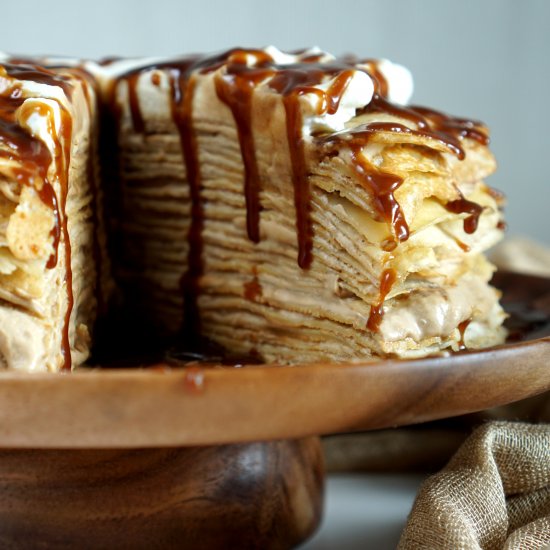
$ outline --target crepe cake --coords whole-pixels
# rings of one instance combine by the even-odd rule
[[[177,60],[111,61],[94,68],[116,121],[121,168],[120,195],[121,246],[118,255],[118,272],[135,305],[169,333],[193,339],[199,334],[235,353],[256,356],[267,362],[339,361],[391,356],[408,357],[500,344],[505,337],[499,294],[489,283],[494,269],[483,253],[503,236],[502,196],[483,181],[495,168],[487,129],[482,123],[407,104],[412,92],[412,75],[404,68],[385,60],[337,58],[316,49],[290,54],[271,49],[236,49],[211,57],[194,56]]]
[[[110,284],[105,254],[105,234],[101,235],[100,191],[97,187],[97,160],[95,154],[97,134],[96,86],[88,75],[77,69],[47,69],[27,64],[25,60],[0,60],[0,367],[28,371],[53,371],[68,370],[86,360],[90,349],[91,329],[103,296]]]

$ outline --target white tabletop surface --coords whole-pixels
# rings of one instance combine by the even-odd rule
[[[300,550],[357,550],[362,549],[391,550],[395,549],[419,487],[427,475],[411,474],[335,474],[328,476],[326,490],[324,519],[319,530],[310,540],[300,547]]]

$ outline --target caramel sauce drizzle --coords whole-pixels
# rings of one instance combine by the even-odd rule
[[[463,226],[465,233],[470,234],[474,233],[478,226],[480,217],[483,211],[483,207],[477,203],[468,200],[461,195],[459,199],[447,202],[444,206],[449,211],[456,214],[469,214],[463,221]]]
[[[373,332],[378,332],[383,319],[384,314],[383,305],[386,298],[395,283],[397,278],[397,274],[395,270],[391,268],[384,270],[381,275],[380,280],[379,298],[376,304],[371,306],[369,317],[366,325],[369,330]]]
[[[472,320],[473,319],[466,319],[458,324],[458,328],[460,337],[458,344],[458,348],[459,350],[463,350],[467,349],[464,339],[465,335],[465,333]]]
[[[140,106],[137,88],[139,79],[144,72],[154,70],[165,70],[169,76],[171,109],[172,119],[179,133],[182,158],[190,191],[191,209],[191,221],[187,239],[188,245],[187,271],[183,273],[180,283],[184,299],[184,319],[186,336],[192,337],[200,332],[200,320],[197,301],[199,279],[203,272],[202,251],[203,208],[200,191],[201,185],[196,139],[192,118],[195,81],[191,76],[192,70],[198,68],[199,61],[195,56],[182,59],[139,67],[119,76],[110,89],[108,103],[116,126],[120,130],[122,112],[116,97],[118,82],[125,81],[127,85],[130,114],[135,133],[145,134],[146,128]],[[154,77],[153,85],[159,85],[158,74],[153,72]]]
[[[159,74],[157,73],[153,73],[151,76],[151,83],[155,86],[159,87],[161,83],[161,79]]]
[[[182,278],[182,286],[184,294],[185,320],[189,333],[197,335],[200,331],[200,317],[198,309],[199,279],[203,272],[203,264],[202,251],[203,247],[202,232],[204,221],[204,211],[201,199],[201,183],[196,140],[192,119],[192,105],[194,96],[195,80],[188,77],[187,73],[178,69],[173,71],[171,78],[172,100],[172,113],[179,132],[182,151],[182,155],[185,161],[188,182],[190,187],[191,207],[191,223],[188,236],[189,251],[188,256],[188,269]]]
[[[462,241],[456,238],[454,238],[454,240],[458,247],[466,253],[470,252],[471,251],[471,247]]]
[[[135,73],[128,76],[127,85],[128,83],[128,96],[130,112],[134,131],[142,135],[145,131],[145,125],[139,102],[137,89],[137,85],[140,73]]]
[[[417,106],[411,106],[410,110],[417,113],[427,119],[435,130],[445,135],[463,139],[468,138],[473,140],[485,146],[489,145],[490,139],[483,129],[484,127],[483,123],[474,120],[456,117],[451,116],[439,111],[425,107]]]
[[[61,88],[66,96],[70,98],[72,94],[71,78],[70,77],[33,64],[32,60],[28,58],[12,58],[9,63],[1,63],[0,66],[4,68],[9,76],[17,80],[26,81],[30,81],[51,86],[56,86]]]
[[[366,59],[364,60],[355,60],[355,64],[365,65],[367,74],[370,76],[374,83],[375,95],[378,97],[387,97],[389,93],[389,83],[380,69],[378,61],[371,59]],[[349,60],[353,62],[353,56],[351,56]]]
[[[280,68],[276,74],[269,83],[269,87],[282,94],[287,118],[287,136],[291,160],[298,243],[298,265],[303,269],[308,269],[312,261],[312,252],[313,232],[311,220],[311,194],[302,133],[302,117],[299,100],[300,96],[309,93],[316,94],[320,99],[318,114],[334,114],[338,108],[342,96],[353,75],[353,71],[348,67],[337,64],[331,65],[320,65],[314,63],[294,65],[290,68]],[[334,81],[326,92],[314,87],[322,82],[327,75],[334,77]]]
[[[165,70],[169,76],[171,109],[172,119],[179,133],[182,158],[186,171],[186,176],[190,191],[191,209],[191,220],[188,236],[188,246],[187,271],[182,275],[181,284],[184,301],[184,313],[186,336],[192,337],[200,332],[200,319],[197,302],[199,279],[203,272],[202,251],[203,247],[202,236],[204,217],[200,190],[201,184],[196,138],[192,118],[195,81],[192,75],[193,70],[199,69],[204,60],[192,56],[185,58],[139,67],[121,75],[112,85],[109,96],[109,106],[118,128],[120,129],[121,109],[116,99],[117,84],[122,81],[126,82],[128,89],[128,98],[131,118],[134,131],[142,134],[147,132],[140,106],[137,88],[139,79],[144,72],[155,70]],[[154,75],[158,78],[157,73],[153,73],[152,80]],[[159,79],[155,84],[161,84]]]
[[[116,56],[106,56],[108,57],[104,57],[97,62],[101,66],[108,66],[123,58]]]
[[[409,228],[399,203],[395,196],[395,192],[404,181],[400,176],[386,172],[372,165],[362,153],[363,148],[368,142],[372,134],[381,131],[400,131],[400,126],[404,131],[409,129],[404,126],[391,123],[374,123],[366,125],[362,125],[345,134],[336,134],[322,140],[330,147],[328,149],[346,147],[350,150],[350,156],[354,170],[359,177],[362,185],[370,194],[373,198],[373,205],[380,219],[392,227],[395,238],[400,242],[407,240],[410,233]]]
[[[257,301],[257,299],[261,297],[263,292],[262,287],[257,275],[254,275],[252,280],[244,284],[244,297],[248,300],[253,302]]]
[[[420,107],[406,107],[393,104],[379,94],[375,93],[370,103],[360,110],[360,114],[381,113],[405,119],[414,124],[416,129],[409,128],[401,124],[387,123],[395,126],[397,132],[407,132],[412,134],[437,140],[461,161],[465,158],[465,153],[460,144],[460,138],[469,137],[465,128],[464,135],[460,134],[459,129],[461,119],[456,119],[435,111]],[[479,124],[472,121],[463,121],[464,123]],[[387,127],[382,129],[389,131],[393,131]]]
[[[68,193],[68,175],[70,160],[70,147],[72,135],[72,120],[68,112],[63,108],[61,111],[61,122],[60,135],[66,145],[64,149],[59,138],[54,139],[56,151],[55,160],[60,181],[61,196],[60,203],[60,207],[63,216],[62,229],[64,242],[66,267],[65,272],[65,279],[68,303],[65,315],[62,337],[62,342],[64,361],[63,370],[71,371],[72,363],[70,345],[70,337],[69,333],[70,325],[70,318],[74,306],[73,283],[73,277],[71,263],[72,253],[68,229],[66,208]]]
[[[237,48],[212,57],[200,58],[196,57],[142,67],[122,75],[119,80],[127,80],[131,116],[134,130],[143,134],[145,130],[137,93],[137,83],[141,73],[154,69],[167,69],[171,76],[173,118],[178,128],[191,191],[192,219],[188,238],[189,246],[188,270],[183,279],[187,319],[193,319],[191,324],[197,328],[199,320],[196,298],[198,289],[197,281],[202,273],[202,229],[204,224],[200,190],[201,186],[195,134],[192,120],[193,74],[219,71],[215,78],[216,93],[232,112],[237,129],[244,169],[244,189],[248,238],[255,243],[260,242],[260,179],[255,150],[252,126],[252,103],[254,91],[262,82],[282,96],[286,117],[287,138],[291,162],[298,248],[297,263],[303,269],[308,269],[312,261],[313,231],[311,217],[311,194],[305,153],[300,96],[314,93],[319,99],[318,114],[334,114],[355,70],[363,70],[372,78],[375,92],[371,102],[357,114],[379,112],[406,119],[416,125],[414,129],[398,123],[374,123],[321,139],[333,149],[337,146],[348,146],[354,168],[362,184],[371,193],[378,216],[391,226],[396,240],[401,243],[409,238],[410,230],[394,193],[404,181],[400,176],[385,172],[373,166],[361,153],[373,133],[380,132],[409,133],[437,140],[461,161],[466,156],[460,140],[468,137],[486,146],[490,142],[480,122],[453,117],[425,107],[404,107],[392,104],[388,99],[389,88],[388,83],[375,60],[359,60],[351,55],[332,62],[322,63],[323,54],[303,54],[297,63],[289,65],[277,65],[268,53],[262,50],[246,50]],[[447,204],[450,211],[469,214],[464,221],[465,232],[475,232],[482,207],[462,197]],[[394,270],[386,270],[381,285],[381,296],[385,297],[395,279]],[[373,307],[369,321],[370,328],[379,326],[383,311],[381,303]],[[332,85],[325,91],[316,87],[332,78]]]
[[[426,137],[437,140],[445,146],[460,160],[465,159],[465,152],[460,143],[461,139],[470,138],[485,146],[489,145],[489,138],[482,129],[482,123],[475,121],[450,116],[435,110],[422,107],[403,107],[394,105],[375,93],[373,100],[360,112],[365,113],[381,112],[407,119],[416,125],[418,129],[412,129],[397,123],[374,123],[352,131],[351,134],[376,131],[387,131],[405,133]],[[451,212],[458,214],[468,214],[463,223],[464,231],[469,234],[474,233],[478,227],[479,219],[483,211],[483,207],[475,202],[467,200],[461,195],[458,199],[445,203],[445,208]],[[393,224],[394,231],[398,236],[397,228]],[[366,144],[368,137],[364,135]]]
[[[265,80],[269,69],[262,68],[272,61],[270,56],[264,52],[255,52],[257,70],[250,70],[246,63],[247,52],[242,52],[233,52],[228,61],[225,74],[218,74],[215,79],[216,92],[220,100],[231,109],[237,128],[245,175],[244,184],[244,191],[247,216],[246,220],[248,238],[255,243],[260,242],[259,225],[259,215],[261,207],[259,199],[260,183],[252,130],[252,98],[253,92],[259,82]]]
[[[355,150],[352,155],[357,172],[363,174],[368,188],[382,190],[375,200],[385,205],[378,209],[383,219],[392,225],[396,238],[401,242],[409,237],[408,227],[393,194],[394,187],[403,181],[388,183],[388,174],[379,171],[367,170],[359,152],[361,137],[365,146],[369,134],[378,131],[409,133],[438,140],[460,159],[466,156],[458,138],[469,137],[487,146],[489,138],[480,130],[481,122],[451,117],[440,112],[422,107],[401,107],[386,100],[389,85],[375,60],[359,60],[348,56],[332,63],[320,63],[320,55],[305,56],[297,64],[277,66],[269,55],[262,50],[234,49],[216,56],[199,60],[194,57],[187,69],[209,72],[224,68],[223,72],[216,76],[215,84],[218,97],[231,109],[236,123],[245,171],[244,191],[247,210],[247,234],[252,242],[259,242],[259,216],[261,209],[259,202],[260,185],[252,132],[252,95],[258,84],[268,80],[268,86],[282,95],[287,117],[287,136],[291,158],[298,243],[298,265],[307,270],[312,260],[312,230],[310,216],[311,205],[307,169],[304,153],[299,96],[308,93],[316,94],[320,100],[319,114],[334,114],[355,70],[365,70],[373,79],[375,90],[374,98],[360,113],[380,112],[404,118],[416,124],[417,130],[398,123],[375,123],[353,131]],[[142,71],[156,68],[169,67],[174,64],[166,63],[139,69],[124,76],[128,83],[130,110],[135,132],[144,132],[144,125],[137,95],[137,81]],[[333,85],[326,91],[315,88],[329,76],[335,79]],[[462,204],[471,215],[465,223],[470,230],[475,224],[470,205]],[[457,209],[458,203],[449,207]]]
[[[313,235],[310,214],[311,205],[309,183],[302,134],[302,119],[299,96],[313,92],[319,99],[318,114],[335,114],[342,96],[354,73],[350,66],[339,63],[319,64],[320,55],[308,55],[297,64],[280,66],[276,65],[270,55],[261,50],[233,50],[227,53],[223,72],[218,74],[215,81],[217,95],[231,110],[237,127],[245,174],[244,191],[247,210],[247,235],[252,242],[259,243],[259,218],[261,207],[259,199],[260,183],[252,131],[252,104],[253,92],[260,83],[267,81],[268,86],[282,95],[287,119],[287,137],[292,168],[298,248],[298,265],[304,269],[309,268],[312,260],[312,245]],[[315,87],[323,82],[327,76],[335,77],[334,81],[326,92]],[[219,57],[216,61],[204,70],[219,68]],[[251,57],[254,63],[249,65]]]
[[[244,297],[248,300],[254,302],[258,300],[262,296],[263,292],[262,286],[259,280],[258,275],[258,271],[255,265],[252,270],[253,279],[243,284]]]
[[[43,104],[28,108],[21,114],[27,119],[35,112],[47,121],[49,133],[55,146],[53,157],[46,145],[19,125],[16,112],[21,108],[25,109],[21,83],[15,82],[7,92],[0,97],[0,142],[3,146],[0,156],[16,162],[19,166],[14,172],[15,179],[20,184],[35,188],[42,202],[52,210],[54,223],[50,234],[53,240],[53,250],[46,264],[46,269],[52,269],[57,265],[59,244],[62,236],[65,250],[65,283],[67,294],[67,305],[62,332],[62,342],[63,370],[70,370],[72,365],[70,349],[70,318],[74,304],[71,262],[71,247],[67,224],[66,206],[68,190],[68,174],[70,159],[70,146],[72,134],[72,120],[65,108],[60,104],[61,121],[59,133],[56,131],[53,112],[49,106]],[[17,64],[2,64],[6,75],[18,80],[37,82],[51,86],[61,87],[67,96],[71,96],[70,78],[48,70],[29,65]],[[48,179],[48,168],[54,162],[61,192],[60,198],[57,196],[52,184]],[[69,144],[63,148],[62,143]]]
[[[145,130],[137,92],[137,84],[142,73],[155,69],[166,69],[170,75],[172,116],[179,131],[183,157],[186,167],[191,197],[191,225],[188,237],[189,246],[188,269],[182,279],[185,304],[185,317],[188,328],[194,332],[198,332],[200,319],[197,306],[198,280],[203,273],[202,252],[203,207],[200,190],[201,186],[195,133],[192,118],[192,110],[194,83],[192,76],[195,72],[206,73],[225,67],[225,75],[216,78],[216,90],[221,100],[228,104],[236,121],[245,171],[245,194],[247,210],[247,233],[252,242],[259,242],[259,180],[251,127],[251,99],[253,90],[258,83],[272,76],[269,86],[283,95],[287,119],[287,130],[292,167],[298,241],[298,264],[304,269],[308,268],[312,259],[312,233],[310,215],[310,193],[301,132],[302,122],[299,104],[299,96],[305,93],[316,93],[320,98],[320,111],[332,114],[337,110],[341,98],[353,73],[349,66],[339,64],[321,65],[313,62],[281,67],[276,66],[270,56],[261,50],[246,50],[234,49],[216,56],[205,58],[190,57],[185,59],[142,67],[121,75],[117,81],[127,81],[131,117],[134,130],[142,134]],[[327,93],[314,87],[325,79],[327,74],[337,76]],[[120,111],[115,98],[116,86],[112,87],[110,104],[115,116],[120,121]],[[246,64],[249,56],[255,57],[255,65],[250,67]],[[233,99],[232,93],[237,93],[239,101]]]

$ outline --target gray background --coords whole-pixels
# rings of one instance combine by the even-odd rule
[[[525,234],[550,244],[550,179],[548,172],[550,151],[550,0],[302,0],[208,0],[189,2],[173,0],[91,0],[81,3],[75,0],[2,2],[0,49],[18,54],[50,53],[92,57],[111,55],[149,55],[215,51],[235,46],[259,46],[272,44],[284,50],[315,45],[336,54],[350,52],[367,57],[386,57],[410,67],[415,79],[414,102],[485,121],[492,130],[493,149],[499,162],[499,170],[488,182],[504,191],[508,197],[507,216],[511,234]]]

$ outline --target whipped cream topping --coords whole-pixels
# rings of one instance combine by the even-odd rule
[[[16,86],[20,90],[20,97],[25,98],[16,111],[16,117],[20,126],[28,130],[32,136],[42,141],[51,153],[52,159],[56,157],[57,141],[61,127],[61,110],[67,100],[64,90],[59,86],[39,82],[31,80],[22,80],[12,77],[0,67],[0,96],[10,94]]]
[[[372,61],[368,63],[347,61],[343,62],[331,54],[316,47],[310,48],[299,53],[286,53],[273,46],[268,46],[262,50],[235,50],[240,62],[252,69],[261,66],[265,61],[263,54],[272,60],[274,74],[266,73],[264,79],[257,83],[257,89],[267,90],[278,69],[294,68],[314,61],[321,69],[326,65],[342,63],[342,71],[350,71],[352,74],[340,98],[336,111],[332,114],[327,112],[322,97],[317,91],[326,93],[333,86],[339,75],[333,76],[328,72],[320,84],[306,86],[312,90],[300,94],[303,127],[302,135],[306,136],[317,131],[339,131],[344,129],[347,122],[355,115],[357,111],[370,103],[375,92],[375,85],[368,72],[373,63],[378,73],[384,78],[387,89],[387,96],[390,101],[399,104],[407,104],[413,94],[413,80],[410,71],[404,67],[385,59]],[[153,57],[147,58],[121,60],[105,65],[87,61],[83,66],[105,86],[124,75],[142,69],[143,73],[138,78],[140,95],[147,95],[147,87],[154,93],[154,86],[146,75],[147,69],[164,65],[169,66],[171,62],[178,63],[179,58],[164,58]],[[213,78],[216,73],[223,73],[225,64],[231,61],[234,54],[230,53],[220,67],[213,73],[207,74]]]
[[[340,100],[338,108],[333,115],[326,112],[319,114],[321,99],[315,92],[302,95],[302,105],[303,135],[309,135],[316,131],[339,131],[344,129],[347,122],[355,116],[357,110],[368,104],[372,99],[374,92],[374,84],[371,78],[363,71],[355,70]],[[326,92],[333,86],[336,78],[333,78],[314,88]]]
[[[347,122],[353,118],[358,110],[368,105],[374,96],[375,90],[373,79],[365,71],[368,67],[359,63],[358,68],[363,66],[364,70],[356,69],[341,97],[337,111],[333,114],[324,113],[319,115],[320,97],[314,92],[303,95],[303,134],[307,135],[317,131],[340,131],[344,129]],[[396,64],[384,59],[375,62],[377,70],[381,73],[387,84],[389,102],[405,105],[409,102],[413,92],[413,82],[412,75],[408,69],[401,65]],[[326,92],[333,86],[337,77],[327,79],[327,80],[314,88]]]
[[[369,66],[358,61],[357,66],[342,95],[335,113],[322,112],[322,98],[314,91],[302,95],[303,134],[307,135],[316,131],[339,131],[344,129],[346,124],[355,114],[357,110],[362,108],[371,102],[375,91],[373,79],[367,73]],[[388,88],[388,99],[392,102],[403,105],[409,102],[413,92],[413,80],[410,71],[403,66],[385,59],[372,61],[385,80]],[[273,59],[277,65],[290,65],[302,63],[304,59],[316,57],[318,64],[338,62],[336,57],[315,47],[298,54],[289,54],[282,52],[273,46],[268,46],[265,50]],[[334,84],[337,77],[327,77],[324,83],[311,87],[326,93]]]
[[[341,131],[357,111],[370,103],[375,92],[374,82],[367,72],[370,66],[358,60],[353,70],[353,63],[349,63],[353,74],[341,96],[336,112],[332,114],[323,109],[321,96],[314,89],[324,92],[329,90],[337,77],[332,77],[328,74],[322,83],[311,87],[312,91],[301,94],[301,98],[303,129],[302,134],[306,136],[318,131]],[[170,58],[154,57],[117,60],[108,64],[61,57],[43,59],[46,66],[49,62],[71,66],[82,66],[99,80],[103,87],[109,86],[112,81],[129,72],[154,66],[178,61],[177,57]],[[413,80],[410,71],[403,66],[384,59],[368,62],[374,63],[377,71],[385,78],[387,89],[387,100],[404,106],[408,103],[413,93]],[[296,53],[286,53],[271,45],[261,50],[253,50],[263,52],[272,59],[274,65],[283,68],[302,63],[313,58],[320,65],[339,62],[337,57],[316,47]],[[30,80],[23,82],[22,89],[24,96],[52,99],[62,104],[66,99],[63,90],[59,87]],[[50,121],[34,114],[28,124],[34,136],[45,142],[51,150]],[[259,57],[251,51],[246,56],[246,65],[251,68],[257,66]],[[55,130],[59,131],[59,106],[52,102],[51,106],[55,123]],[[151,81],[140,76],[140,88],[152,87]],[[0,51],[0,62],[9,60],[10,56]],[[267,76],[261,87],[268,86],[271,78]],[[0,93],[2,93],[2,80],[0,76]]]
[[[366,71],[370,68],[367,64],[358,62],[355,70],[350,62],[352,74],[342,94],[335,113],[331,114],[327,112],[325,101],[322,94],[318,94],[315,90],[327,93],[335,83],[338,76],[327,75],[323,82],[309,87],[312,91],[301,94],[303,130],[302,134],[306,136],[316,131],[339,131],[344,129],[347,122],[355,115],[357,110],[362,108],[370,103],[375,92],[375,88],[373,80]],[[410,71],[403,66],[385,59],[375,61],[371,61],[385,80],[389,101],[403,105],[409,102],[413,92],[413,80]],[[334,56],[315,47],[296,54],[289,54],[281,51],[272,45],[262,50],[273,59],[274,64],[282,68],[298,65],[308,59],[314,58],[319,65],[334,63],[338,63],[338,59]],[[249,54],[246,59],[247,65],[254,68],[259,58],[253,54]],[[266,76],[263,86],[269,86],[270,78]]]
[[[20,125],[28,130],[32,136],[41,140],[47,147],[54,159],[57,147],[57,137],[59,134],[61,126],[61,121],[60,106],[57,100],[49,99],[42,99],[30,98],[25,100],[18,111],[17,117]]]
[[[145,70],[158,64],[164,63],[171,58],[161,57],[144,57],[146,58],[126,59],[121,59],[105,65],[95,61],[86,60],[82,64],[83,68],[95,77],[102,87],[107,87],[123,75],[141,69]]]
[[[381,59],[376,61],[376,65],[378,70],[384,77],[388,85],[388,100],[393,103],[404,105],[408,104],[412,96],[414,89],[414,85],[411,72],[405,67],[399,64],[390,61],[386,59]]]
[[[333,61],[336,58],[331,54],[325,52],[318,47],[314,46],[298,53],[287,53],[280,50],[277,47],[270,45],[263,49],[273,60],[276,65],[288,65],[300,63],[305,59],[310,58],[315,56],[321,62]]]

